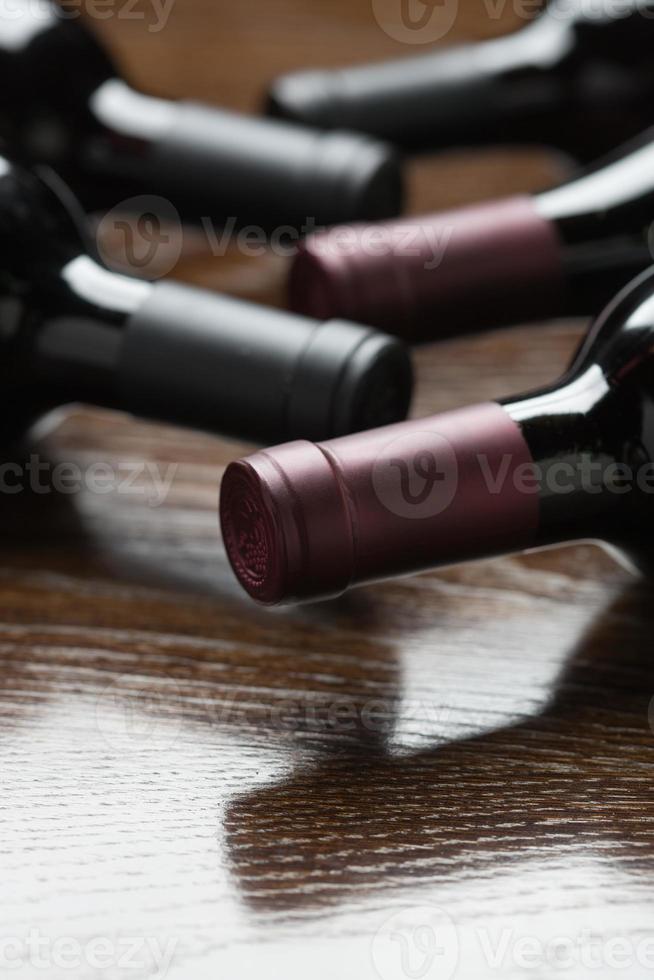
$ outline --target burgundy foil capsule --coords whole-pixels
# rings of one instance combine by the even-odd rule
[[[340,226],[316,233],[305,240],[292,267],[289,283],[289,302],[292,309],[314,317],[341,316],[379,326],[410,340],[432,339],[458,330],[489,326],[555,314],[560,309],[565,280],[561,259],[561,244],[555,224],[540,215],[532,198],[525,196],[462,208],[419,218],[411,218],[375,225]]]
[[[240,583],[254,599],[267,604],[332,597],[357,584],[413,572],[440,564],[527,547],[532,543],[538,522],[538,497],[534,487],[525,488],[525,475],[533,460],[519,426],[499,404],[489,403],[316,444],[298,441],[275,447],[230,464],[224,476],[221,495],[221,525],[228,556]]]

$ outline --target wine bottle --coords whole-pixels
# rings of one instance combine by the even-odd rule
[[[0,432],[7,440],[17,435],[40,414],[62,403],[85,402],[261,442],[317,432],[324,437],[367,427],[376,420],[405,417],[410,394],[411,372],[407,352],[396,339],[345,321],[318,322],[168,281],[148,282],[110,271],[95,257],[92,243],[85,241],[85,217],[61,180],[52,172],[32,173],[0,157],[0,215],[2,251],[0,266],[0,322],[5,406]]]
[[[345,127],[389,140],[408,151],[434,150],[452,147],[509,143],[533,143],[553,146],[588,162],[653,123],[654,66],[649,53],[654,39],[653,9],[649,0],[625,0],[618,10],[577,0],[552,0],[541,15],[516,32],[496,39],[446,48],[394,61],[335,70],[296,72],[280,78],[270,88],[267,105],[270,115],[324,128]]]
[[[150,97],[135,90],[121,78],[108,54],[78,17],[65,16],[56,4],[37,0],[13,0],[0,8],[0,133],[24,162],[51,164],[73,189],[88,210],[105,210],[144,194],[161,196],[171,202],[184,220],[254,225],[268,231],[289,225],[298,230],[306,225],[390,217],[400,212],[402,191],[399,165],[394,149],[362,134],[327,133],[292,124],[244,116],[195,103]]]
[[[623,290],[597,319],[563,378],[548,388],[499,402],[486,403],[318,444],[298,441],[274,447],[229,465],[221,490],[221,523],[227,554],[241,583],[253,598],[269,604],[338,595],[353,585],[469,559],[579,539],[601,539],[648,568],[653,546],[648,528],[654,506],[654,270],[649,269]]]
[[[519,196],[373,226],[336,227],[312,234],[299,247],[289,279],[289,302],[292,310],[314,316],[344,316],[379,326],[408,339],[429,340],[460,331],[564,315],[597,314],[610,297],[652,262],[650,224],[654,219],[654,132],[650,130],[564,185],[533,196]]]

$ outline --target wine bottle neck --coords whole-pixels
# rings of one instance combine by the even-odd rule
[[[104,132],[113,137],[116,141],[133,139],[144,143],[161,139],[171,130],[175,123],[178,112],[178,104],[172,101],[145,95],[137,92],[120,79],[113,78],[105,81],[94,91],[89,101],[90,108],[93,116]]]
[[[122,408],[118,378],[127,325],[153,292],[153,284],[118,274],[102,267],[89,256],[81,254],[70,259],[49,281],[37,285],[32,301],[35,305],[39,324],[32,334],[29,369],[33,380],[47,388],[58,402],[83,401],[111,408]]]
[[[552,0],[535,20],[508,36],[439,50],[386,63],[360,66],[338,71],[305,71],[282,77],[273,84],[269,94],[269,111],[276,115],[326,128],[342,126],[375,134],[409,150],[437,149],[450,146],[526,142],[556,146],[582,160],[593,160],[646,127],[651,120],[651,23],[640,12],[648,4],[635,0],[622,7],[618,16],[578,0]],[[442,37],[447,31],[448,8],[434,14],[424,33],[434,24]],[[402,26],[408,37],[413,25],[410,11]]]
[[[538,488],[539,522],[536,544],[548,544],[583,538],[611,539],[614,525],[620,518],[624,493],[621,488],[625,480],[634,476],[629,467],[630,463],[624,415],[619,409],[620,394],[610,383],[599,365],[594,364],[560,384],[523,398],[502,402],[504,410],[519,426],[529,449],[534,468],[534,481]]]
[[[36,118],[39,128],[56,133],[56,124],[52,117],[62,113],[75,112],[93,90],[116,73],[110,56],[87,27],[78,9],[66,11],[56,2],[33,0],[12,0],[0,8],[0,103],[5,128],[11,120],[17,126],[19,138],[23,139],[26,119]]]
[[[107,77],[87,90],[65,107],[48,113],[44,120],[36,111],[21,129],[20,140],[27,159],[46,162],[57,169],[71,185],[87,211],[97,211],[109,208],[124,200],[151,193],[152,186],[157,184],[156,146],[174,130],[180,109],[180,103],[142,95],[116,77]]]
[[[640,237],[654,215],[654,134],[650,131],[637,141],[621,150],[588,172],[558,187],[535,196],[535,206],[541,217],[555,224],[564,243],[570,245],[588,244],[613,238]]]

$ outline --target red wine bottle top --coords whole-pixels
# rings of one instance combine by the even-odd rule
[[[316,317],[342,316],[381,327],[410,339],[438,336],[464,326],[486,326],[490,323],[510,322],[513,316],[546,315],[556,307],[564,287],[560,242],[556,226],[539,214],[531,198],[523,196],[471,206],[423,217],[407,218],[382,224],[335,227],[312,235],[303,244],[292,269],[289,285],[291,309]]]
[[[342,593],[349,585],[405,573],[456,560],[527,547],[532,543],[538,523],[539,509],[537,488],[528,480],[532,459],[520,428],[497,403],[489,403],[374,430],[320,444],[298,441],[275,447],[231,464],[224,475],[221,497],[221,524],[228,555],[240,583],[252,597],[265,604],[330,597]]]

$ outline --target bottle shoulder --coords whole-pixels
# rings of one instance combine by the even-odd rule
[[[2,233],[0,243],[3,267],[17,276],[36,280],[50,269],[56,269],[73,256],[89,249],[90,245],[85,218],[71,192],[49,168],[43,167],[32,170],[20,167],[5,157],[0,156],[0,213],[2,217]]]
[[[654,267],[643,272],[617,294],[595,321],[573,360],[570,370],[571,375],[581,374],[594,364],[598,365],[607,379],[614,385],[620,384],[654,360]]]
[[[65,110],[83,104],[101,83],[116,74],[112,60],[83,19],[80,10],[65,11],[56,3],[36,3],[31,0],[12,0],[12,4],[3,4],[0,13],[0,105],[7,118],[14,119],[27,109],[54,108]],[[74,72],[74,85],[70,78]]]

